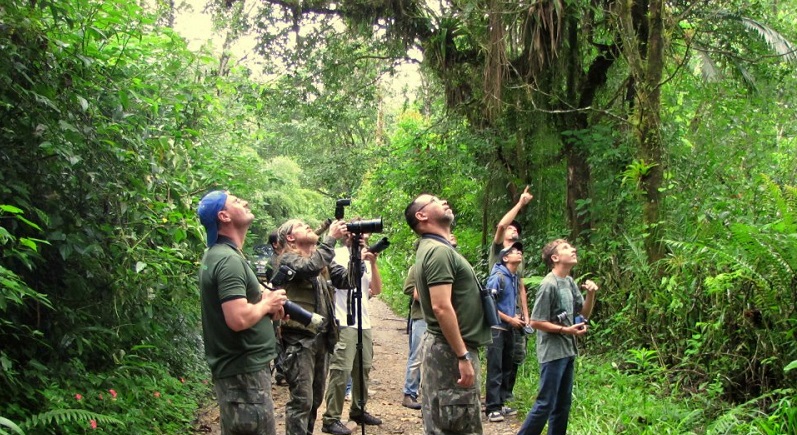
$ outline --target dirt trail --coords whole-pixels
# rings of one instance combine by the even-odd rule
[[[375,435],[400,434],[423,434],[421,411],[409,409],[401,406],[403,396],[402,391],[404,380],[408,347],[408,338],[405,332],[406,319],[396,316],[381,300],[376,297],[370,300],[370,310],[373,327],[374,353],[373,368],[371,372],[370,398],[367,407],[368,412],[382,419],[384,423],[380,426],[367,426],[364,433]],[[218,409],[215,404],[200,411],[197,431],[214,435],[220,434]],[[505,435],[516,434],[521,422],[514,416],[508,417],[504,422],[492,423],[483,420],[484,435]],[[277,434],[284,434],[285,404],[288,398],[287,387],[274,385],[272,389],[277,423]],[[324,410],[323,403],[315,427],[315,433],[321,434],[321,416]],[[354,435],[362,433],[362,429],[353,422],[348,422],[346,426],[353,430]],[[345,423],[348,416],[348,407],[344,407],[342,419]],[[482,371],[482,376],[486,375],[486,366]]]

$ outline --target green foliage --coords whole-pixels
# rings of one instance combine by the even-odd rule
[[[36,429],[40,433],[56,427],[69,427],[71,423],[77,423],[83,426],[91,426],[92,422],[98,426],[103,425],[116,425],[124,427],[124,423],[118,419],[88,411],[77,409],[61,409],[49,411],[33,416],[23,424],[23,427],[30,430]]]
[[[381,258],[386,301],[403,313],[408,299],[400,291],[416,238],[404,224],[403,209],[418,193],[431,192],[449,200],[457,215],[455,231],[461,250],[481,274],[495,222],[516,201],[517,189],[529,183],[535,198],[520,217],[527,247],[569,234],[570,212],[587,225],[579,230],[579,273],[597,280],[602,288],[594,314],[590,346],[621,351],[617,368],[584,369],[576,391],[575,425],[596,433],[731,433],[794,430],[792,400],[767,394],[794,383],[796,309],[795,305],[797,144],[793,132],[797,83],[792,63],[795,21],[786,2],[709,2],[695,7],[676,2],[666,12],[682,20],[668,31],[659,133],[667,151],[662,162],[638,159],[634,124],[625,121],[637,105],[627,63],[620,62],[612,11],[586,1],[499,6],[445,4],[432,14],[416,1],[397,7],[346,3],[328,14],[302,15],[283,5],[211,2],[219,27],[230,30],[229,41],[258,26],[273,81],[255,84],[256,72],[187,49],[183,40],[135,2],[88,0],[68,2],[10,0],[0,8],[0,179],[0,343],[0,427],[19,433],[23,421],[43,423],[34,429],[67,434],[88,430],[87,419],[132,433],[184,433],[193,407],[207,391],[198,330],[195,272],[205,242],[193,208],[207,189],[227,188],[249,201],[257,216],[246,246],[258,243],[279,223],[295,216],[314,223],[331,214],[332,198],[353,196],[352,216],[383,217],[392,246]],[[416,40],[424,51],[427,84],[440,88],[397,117],[384,107],[384,87],[377,86]],[[661,221],[644,223],[640,183],[654,168],[663,170]],[[669,255],[661,264],[649,264],[644,246],[659,229],[667,234]],[[526,275],[545,273],[536,255],[528,256]],[[533,398],[533,377],[526,367],[526,394]],[[333,16],[347,11],[345,30]],[[725,407],[720,398],[743,404]]]
[[[768,435],[797,433],[797,404],[794,403],[795,389],[789,389],[781,392],[781,399],[776,401],[773,405],[771,414],[769,416],[757,418],[753,423],[759,427],[762,433]]]
[[[6,418],[0,416],[0,434],[5,435],[12,433],[7,431],[2,428],[7,428],[15,434],[24,435],[24,431],[17,425],[13,422]]]
[[[60,433],[82,431],[86,412],[123,422],[136,433],[184,432],[201,395],[152,402],[151,392],[125,395],[114,403],[103,402],[77,413],[62,398],[81,381],[100,391],[110,372],[126,373],[116,385],[103,387],[132,391],[144,386],[155,388],[159,379],[200,379],[208,375],[199,337],[199,308],[196,302],[196,266],[204,246],[203,233],[195,216],[196,202],[208,188],[227,188],[250,200],[258,218],[256,234],[265,234],[282,218],[299,210],[310,215],[319,196],[299,186],[298,175],[281,179],[280,172],[292,162],[266,163],[249,144],[259,135],[256,109],[233,102],[262,89],[237,71],[224,79],[213,74],[214,58],[189,52],[183,39],[170,29],[154,26],[155,18],[133,2],[113,1],[39,2],[39,8],[21,0],[6,2],[0,10],[0,43],[7,61],[0,64],[0,173],[0,243],[3,247],[0,259],[1,363],[0,415],[17,422],[38,416],[60,423]],[[283,212],[263,213],[265,206],[280,202],[280,196],[292,200]]]
[[[474,160],[470,150],[479,147],[479,140],[452,126],[447,130],[441,125],[431,125],[429,119],[414,110],[402,114],[389,142],[379,149],[371,170],[366,173],[362,186],[355,196],[352,213],[364,216],[381,216],[385,223],[385,234],[391,239],[391,247],[382,256],[383,265],[380,269],[386,284],[382,297],[398,313],[407,313],[407,296],[402,293],[403,282],[410,264],[414,261],[414,243],[417,237],[408,227],[404,215],[405,208],[414,198],[423,193],[432,193],[448,200],[457,215],[454,231],[460,251],[477,267],[482,256],[476,223],[480,220],[478,179],[483,173]]]

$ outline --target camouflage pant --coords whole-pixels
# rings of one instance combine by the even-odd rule
[[[473,362],[475,377],[474,385],[469,388],[463,388],[456,384],[459,374],[457,357],[443,337],[436,337],[427,331],[423,339],[423,361],[421,379],[422,414],[424,431],[426,435],[449,434],[482,434],[482,427],[480,393],[480,364],[477,350],[469,349]]]
[[[274,408],[271,396],[271,375],[268,367],[259,371],[222,378],[214,380],[214,387],[219,405],[221,417],[221,435],[276,435],[276,428],[274,416]]]
[[[324,390],[328,368],[328,354],[325,336],[321,333],[313,338],[296,337],[283,331],[283,339],[285,343],[285,349],[284,374],[289,387],[290,399],[286,405],[286,412],[285,423],[287,435],[312,435],[318,411],[324,397]]]

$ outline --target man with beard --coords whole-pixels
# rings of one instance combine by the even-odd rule
[[[210,192],[201,199],[197,213],[206,230],[208,248],[203,257],[199,274],[199,283],[201,295],[201,313],[205,351],[212,374],[216,396],[219,404],[222,434],[276,435],[276,429],[271,391],[270,363],[278,353],[271,316],[278,320],[283,314],[283,305],[286,300],[285,291],[265,291],[241,251],[248,229],[254,218],[246,201],[221,190]]]
[[[479,349],[490,343],[491,333],[482,308],[478,279],[469,262],[452,247],[450,237],[454,214],[446,201],[428,194],[421,194],[405,208],[405,219],[412,230],[422,236],[416,253],[415,282],[427,327],[422,346],[423,355],[421,396],[424,434],[481,434],[480,374]]]
[[[319,237],[311,227],[299,220],[291,219],[278,228],[278,241],[283,249],[279,259],[279,266],[286,266],[294,271],[296,275],[284,285],[288,299],[308,311],[316,313],[326,319],[320,326],[305,325],[290,319],[283,322],[281,329],[285,355],[283,369],[290,393],[290,399],[286,406],[286,435],[309,435],[313,433],[317,411],[323,400],[330,355],[337,341],[338,328],[334,314],[334,287],[350,288],[346,268],[333,262],[335,242],[347,234],[345,221],[335,221],[330,225],[328,235],[322,243],[318,244]]]

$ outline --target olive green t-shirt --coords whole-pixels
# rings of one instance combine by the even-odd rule
[[[404,294],[409,295],[411,299],[410,312],[410,319],[415,320],[423,319],[423,315],[419,301],[414,299],[413,295],[415,287],[415,275],[414,270],[415,268],[413,264],[409,269],[406,278],[404,282],[403,289]]]
[[[435,239],[423,238],[420,242],[416,255],[415,272],[415,283],[418,290],[423,314],[427,325],[427,331],[434,335],[443,336],[439,323],[432,310],[430,292],[429,288],[436,285],[452,284],[451,301],[456,314],[461,336],[468,347],[476,348],[491,343],[491,330],[484,317],[477,278],[470,263],[458,252],[449,245]]]
[[[571,277],[560,278],[551,272],[543,279],[537,292],[534,307],[530,315],[532,320],[552,322],[564,326],[569,326],[573,325],[574,316],[582,310],[584,302],[583,296],[579,291],[577,286]],[[576,336],[545,332],[537,329],[536,348],[538,360],[540,364],[567,357],[577,355]],[[566,322],[559,322],[555,317],[563,311],[567,312]]]
[[[199,275],[203,336],[206,356],[214,379],[257,371],[268,367],[270,362],[277,356],[275,333],[272,320],[267,315],[251,328],[238,332],[234,331],[227,326],[221,306],[223,302],[245,297],[249,303],[258,303],[262,295],[260,285],[255,274],[241,253],[233,247],[220,241],[206,251],[201,264]]]

